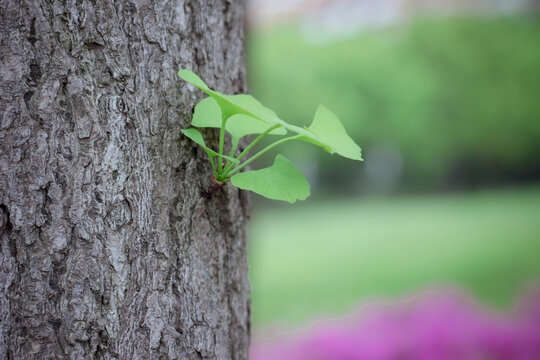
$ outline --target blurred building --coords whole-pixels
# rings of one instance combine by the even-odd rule
[[[319,29],[318,33],[324,33],[327,37],[344,35],[364,30],[389,26],[419,15],[442,16],[461,14],[473,14],[477,13],[498,14],[525,12],[540,8],[540,0],[247,0],[247,10],[248,24],[255,27],[268,25],[285,20],[295,19],[304,21],[307,27],[312,26]]]

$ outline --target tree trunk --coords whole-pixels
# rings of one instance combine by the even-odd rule
[[[214,188],[211,168],[205,154],[179,132],[188,126],[194,105],[204,94],[176,77],[179,68],[190,68],[215,88],[226,93],[244,92],[243,35],[243,5],[236,1],[182,1],[0,0],[0,359],[247,359],[249,315],[246,245],[247,198],[231,185]]]

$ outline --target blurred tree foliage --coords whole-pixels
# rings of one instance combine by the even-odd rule
[[[327,104],[341,119],[350,134],[364,149],[366,160],[370,162],[370,152],[382,144],[396,149],[403,162],[399,184],[408,188],[422,188],[473,187],[492,182],[514,182],[540,178],[540,21],[540,17],[421,19],[396,27],[322,45],[311,43],[303,36],[299,26],[292,24],[251,32],[248,60],[251,88],[255,95],[284,118],[297,124],[308,125],[313,117],[312,110],[320,103]],[[327,169],[332,166],[341,168],[340,179],[350,186],[357,186],[364,179],[357,169],[365,167],[343,161],[330,161],[325,154],[318,158],[321,180],[330,182]],[[294,148],[294,154],[306,151]]]

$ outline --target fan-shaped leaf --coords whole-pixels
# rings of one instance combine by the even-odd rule
[[[319,139],[325,144],[331,147],[335,152],[344,157],[356,160],[363,160],[361,154],[361,149],[348,135],[336,115],[335,115],[328,109],[322,105],[320,105],[317,110],[312,124],[308,128],[309,131],[316,135],[317,139]]]
[[[243,94],[237,95],[226,95],[210,89],[198,76],[189,70],[185,69],[179,71],[178,74],[184,80],[196,86],[215,100],[221,109],[222,115],[226,118],[236,114],[242,114],[252,116],[268,123],[269,124],[276,124],[282,122],[273,111],[267,108],[250,95]]]
[[[204,83],[200,77],[191,71],[186,69],[182,69],[184,70],[179,70],[178,74],[181,78],[190,83],[196,86],[202,90],[206,92],[208,90],[210,90],[208,86]]]
[[[304,141],[311,143],[318,146],[322,148],[326,151],[332,154],[335,152],[331,146],[325,143],[314,134],[305,128],[298,127],[298,126],[288,124],[284,127],[289,130],[298,134],[301,135],[298,139]]]
[[[236,95],[223,95],[229,103],[233,105],[225,104],[219,106],[223,107],[227,107],[226,111],[227,113],[227,109],[232,114],[242,114],[252,116],[273,125],[282,122],[277,115],[277,114],[263,105],[256,99],[253,96],[245,94],[240,94]],[[242,111],[237,111],[236,108],[242,109]]]
[[[218,104],[211,97],[207,97],[200,101],[195,107],[191,125],[197,127],[201,127],[220,128],[222,123],[221,112]]]
[[[234,175],[231,179],[233,185],[245,190],[249,190],[271,199],[287,201],[293,203],[297,200],[304,200],[310,195],[310,186],[302,173],[296,169],[291,162],[281,155],[277,155],[273,165],[267,168],[258,170],[245,172]]]
[[[230,117],[227,121],[226,125],[226,129],[232,136],[236,141],[243,137],[247,135],[254,134],[260,134],[268,130],[272,126],[264,122],[250,116],[239,114],[237,114]],[[281,127],[273,130],[268,134],[279,135],[285,135],[287,132],[285,128]]]
[[[226,123],[226,130],[232,135],[234,143],[244,136],[252,134],[259,134],[268,130],[271,125],[257,118],[250,116],[241,114],[237,114],[230,117]],[[209,97],[199,102],[196,106],[193,117],[192,125],[198,127],[204,127],[221,128],[221,111],[219,106],[213,98]],[[270,134],[283,135],[287,133],[286,128],[281,127],[270,132]]]

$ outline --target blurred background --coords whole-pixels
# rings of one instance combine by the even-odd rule
[[[351,137],[363,148],[364,163],[329,155],[306,143],[288,144],[279,150],[305,174],[312,186],[311,198],[291,206],[256,197],[249,229],[249,250],[254,348],[253,359],[263,359],[264,353],[288,359],[376,359],[372,356],[328,354],[271,353],[294,333],[302,339],[290,348],[314,338],[312,324],[331,319],[351,319],[371,304],[395,304],[399,309],[419,301],[420,314],[424,299],[440,295],[462,309],[493,312],[497,316],[506,315],[539,287],[540,269],[540,0],[247,0],[247,58],[249,86],[252,94],[290,123],[307,126],[321,102],[338,115]],[[529,351],[523,359],[540,359],[540,318],[529,315]],[[417,358],[387,356],[379,359]],[[386,310],[377,308],[376,313],[384,316]],[[517,358],[515,352],[501,358]],[[462,355],[448,358],[479,358]],[[415,327],[414,319],[407,326]]]

